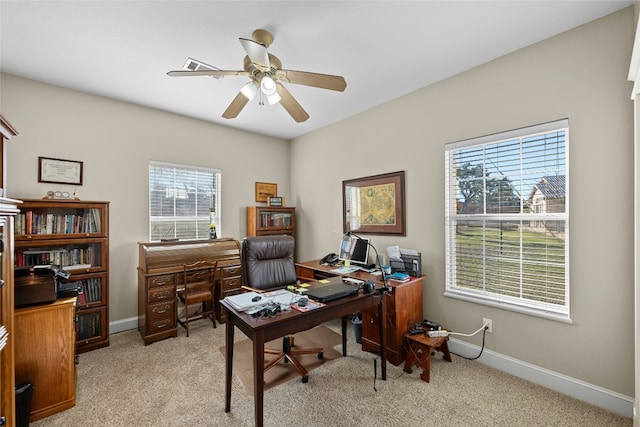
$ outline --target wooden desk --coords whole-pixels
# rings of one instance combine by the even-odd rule
[[[393,281],[387,281],[387,285],[391,287],[392,292],[384,298],[385,313],[386,321],[382,319],[377,310],[373,309],[367,309],[362,312],[362,350],[380,353],[380,325],[384,324],[384,336],[386,357],[392,364],[399,366],[406,359],[407,353],[405,342],[405,336],[414,324],[423,320],[423,283],[424,275],[404,283],[400,283]],[[321,265],[318,260],[296,263],[298,277],[302,280],[314,280],[336,276],[337,274],[331,271],[337,267]],[[363,280],[372,280],[378,284],[382,284],[381,276],[377,276],[366,272],[358,271],[346,275]]]
[[[342,319],[342,340],[343,356],[346,356],[346,332],[348,315],[361,310],[379,308],[381,313],[384,313],[381,307],[383,301],[378,292],[369,294],[361,293],[330,302],[324,307],[303,313],[293,309],[287,312],[280,312],[275,317],[266,319],[254,317],[248,314],[236,311],[230,304],[223,300],[219,301],[227,310],[226,335],[225,405],[225,412],[230,412],[231,406],[231,389],[233,365],[234,327],[237,327],[253,341],[253,360],[255,412],[255,426],[259,427],[263,426],[264,368],[264,344],[271,340],[308,329],[339,317]],[[384,352],[381,356],[382,368],[382,379],[386,381],[386,360]],[[341,278],[332,278],[336,282],[340,282]],[[315,281],[311,286],[318,285]]]
[[[240,242],[229,238],[190,241],[184,240],[169,242],[139,242],[138,291],[138,329],[146,345],[165,338],[177,336],[176,287],[181,286],[183,265],[203,260],[210,261],[218,261],[215,288],[215,299],[220,300],[227,296],[240,292],[242,281],[240,262]],[[221,324],[225,321],[226,311],[217,306],[216,313]]]

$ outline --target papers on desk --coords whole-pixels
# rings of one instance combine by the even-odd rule
[[[228,302],[232,307],[238,311],[247,311],[253,308],[270,304],[290,305],[297,297],[297,295],[287,290],[282,289],[270,292],[259,293],[254,291],[247,292],[225,297],[224,300]],[[252,299],[257,296],[262,297],[256,301],[252,301]]]
[[[234,308],[238,311],[245,311],[253,307],[261,305],[265,303],[261,294],[256,292],[247,292],[225,297],[224,300],[226,301]],[[252,299],[257,296],[261,296],[260,300],[254,302]]]
[[[330,270],[331,272],[339,274],[347,274],[352,273],[359,270],[359,267],[353,266],[343,266],[338,268]]]

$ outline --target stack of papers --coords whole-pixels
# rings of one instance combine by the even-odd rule
[[[345,267],[347,266],[343,266],[336,269],[333,269],[330,271],[339,274],[347,274],[352,273],[359,270],[359,267],[353,266]]]
[[[255,292],[247,292],[225,297],[224,300],[228,302],[232,307],[238,311],[245,311],[253,307],[265,304],[264,299],[260,293]],[[252,299],[257,296],[261,296],[260,300],[254,302]]]
[[[238,294],[230,296],[224,298],[232,307],[238,311],[247,311],[252,308],[272,304],[289,305],[299,296],[289,291],[284,289],[270,292],[260,293],[253,291]],[[255,296],[261,296],[257,301],[252,301]]]

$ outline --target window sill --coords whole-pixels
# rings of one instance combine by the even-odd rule
[[[479,296],[453,290],[449,289],[444,292],[443,296],[462,300],[468,302],[480,304],[492,307],[511,311],[528,315],[547,319],[569,324],[573,324],[572,320],[568,314],[564,314],[527,307],[517,305],[502,301],[497,301]]]

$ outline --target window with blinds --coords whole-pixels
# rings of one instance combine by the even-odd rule
[[[448,144],[445,148],[446,190],[445,214],[446,228],[446,296],[462,299],[563,321],[570,322],[569,300],[568,147],[569,138],[568,119]]]
[[[151,241],[176,238],[181,239],[209,239],[210,224],[215,224],[218,237],[220,233],[220,184],[221,174],[220,170],[150,161],[149,166],[149,237]]]

